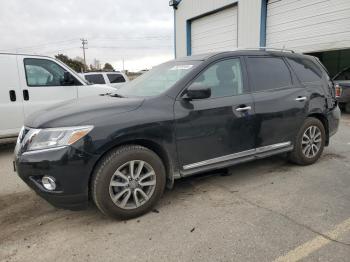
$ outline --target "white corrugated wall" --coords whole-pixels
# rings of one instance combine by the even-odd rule
[[[279,1],[273,0],[268,3],[267,20],[267,27],[266,36],[267,46],[281,48],[283,47],[293,49],[299,52],[308,52],[330,50],[345,48],[350,46],[350,0],[281,0]]]

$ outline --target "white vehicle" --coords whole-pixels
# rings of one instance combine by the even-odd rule
[[[89,82],[95,84],[103,84],[111,86],[115,88],[119,88],[123,84],[129,81],[128,77],[123,73],[118,71],[112,71],[110,72],[96,72],[82,73],[81,75]]]
[[[88,83],[73,70],[63,63],[53,58],[44,56],[15,54],[0,53],[0,141],[6,138],[16,137],[24,123],[24,119],[32,113],[53,105],[57,103],[81,97],[96,95],[116,91],[111,87],[103,85],[92,85]]]

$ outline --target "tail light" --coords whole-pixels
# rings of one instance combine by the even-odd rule
[[[338,85],[340,84],[336,84],[335,87],[335,97],[338,98],[340,97],[342,93],[342,88]]]

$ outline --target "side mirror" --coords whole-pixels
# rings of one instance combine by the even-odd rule
[[[193,83],[186,91],[185,96],[184,94],[183,98],[188,100],[197,99],[205,99],[210,97],[211,95],[211,90],[209,87],[205,86],[200,83]]]
[[[66,72],[68,71],[64,72],[64,76],[63,78],[62,85],[67,85],[65,86],[73,85],[75,84],[75,80],[72,75],[68,72]]]

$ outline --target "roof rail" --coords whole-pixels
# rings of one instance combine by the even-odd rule
[[[252,50],[261,50],[270,51],[268,50],[275,51],[288,52],[295,53],[295,51],[290,49],[281,48],[277,48],[263,47],[259,47],[253,48],[253,47],[251,48],[241,48],[239,49]]]

